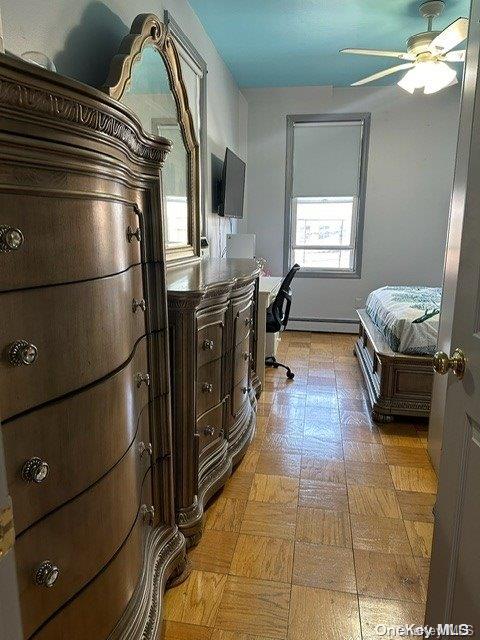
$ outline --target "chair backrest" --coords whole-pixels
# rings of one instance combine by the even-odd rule
[[[289,317],[292,298],[292,292],[290,288],[291,283],[295,275],[300,268],[300,265],[294,264],[281,283],[280,288],[272,305],[271,310],[273,316],[279,325],[279,331],[282,326],[284,330],[287,325]]]

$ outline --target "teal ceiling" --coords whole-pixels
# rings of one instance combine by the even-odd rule
[[[339,49],[348,47],[399,50],[404,51],[407,37],[426,30],[426,23],[417,12],[421,1],[401,0],[188,0],[240,86],[251,87],[308,85],[325,85],[346,86],[363,77],[399,63],[396,59],[363,57],[338,53]],[[434,28],[441,30],[459,16],[468,17],[470,0],[446,0],[446,10],[434,23]],[[379,81],[375,84],[394,84],[401,76],[396,74]]]

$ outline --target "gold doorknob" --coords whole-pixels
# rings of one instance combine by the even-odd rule
[[[462,379],[464,375],[466,367],[466,357],[463,351],[457,347],[450,358],[445,352],[440,351],[436,353],[433,358],[433,367],[436,372],[442,375],[446,374],[451,370],[458,379]]]

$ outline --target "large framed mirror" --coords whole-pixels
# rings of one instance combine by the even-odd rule
[[[108,77],[103,90],[134,112],[147,133],[169,139],[172,143],[172,149],[168,155],[162,172],[164,232],[167,263],[185,262],[200,257],[200,168],[199,147],[194,119],[189,105],[187,89],[182,74],[182,65],[176,46],[166,26],[154,14],[141,14],[134,20],[130,32],[121,43],[119,53],[113,58]]]

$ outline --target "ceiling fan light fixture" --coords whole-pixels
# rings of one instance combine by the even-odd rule
[[[432,94],[441,90],[458,82],[456,70],[450,67],[443,62],[437,62],[436,65],[435,73],[429,76],[425,84],[424,93],[427,94]]]
[[[416,89],[424,88],[424,94],[431,94],[440,91],[448,86],[457,82],[456,71],[443,62],[439,61],[426,61],[424,62],[419,62],[410,70],[405,75],[398,83],[401,88],[413,94]]]
[[[416,64],[413,68],[408,71],[397,84],[403,89],[409,93],[413,94],[415,90],[424,86],[425,82],[422,70],[420,64]]]

